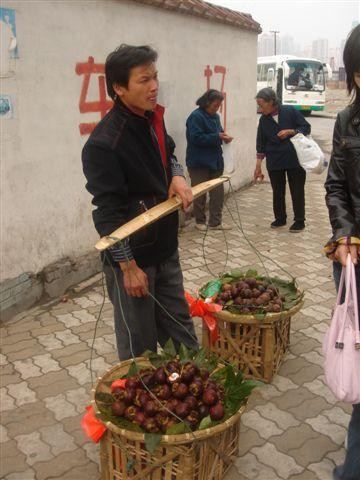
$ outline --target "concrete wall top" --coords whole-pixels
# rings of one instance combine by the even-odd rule
[[[206,21],[200,17],[183,15],[133,1],[58,1],[36,2],[8,1],[2,3],[2,8],[14,10],[16,26],[18,58],[10,58],[10,71],[1,81],[1,92],[11,100],[11,110],[0,118],[2,133],[2,234],[3,240],[2,279],[12,278],[26,271],[39,272],[47,265],[63,257],[81,255],[92,249],[97,237],[91,218],[91,198],[84,188],[85,182],[81,165],[81,150],[93,123],[98,122],[112,104],[105,96],[103,67],[106,55],[121,43],[149,44],[159,51],[160,103],[165,104],[167,129],[177,142],[177,157],[184,164],[186,143],[185,138],[185,120],[195,106],[195,101],[209,86],[226,92],[226,100],[222,113],[222,122],[234,137],[233,149],[238,167],[232,181],[235,187],[250,180],[255,152],[256,112],[254,97],[256,92],[256,72],[257,32],[228,25]]]

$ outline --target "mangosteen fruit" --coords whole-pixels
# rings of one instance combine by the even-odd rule
[[[127,407],[126,406],[125,402],[124,402],[120,400],[115,402],[114,402],[111,407],[113,413],[117,416],[123,416]]]
[[[220,403],[218,403],[210,407],[210,416],[212,420],[218,421],[222,419],[223,418],[225,413],[223,405]]]

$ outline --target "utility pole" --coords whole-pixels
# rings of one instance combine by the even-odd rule
[[[276,42],[277,38],[276,35],[280,32],[275,30],[273,31],[271,31],[269,32],[274,34],[274,55],[276,55],[277,51],[276,46]]]

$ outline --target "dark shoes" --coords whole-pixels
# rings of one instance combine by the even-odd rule
[[[270,226],[272,228],[276,228],[281,227],[285,225],[286,225],[286,221],[282,221],[282,220],[277,219],[271,223]]]
[[[295,221],[291,227],[290,227],[289,231],[292,233],[298,233],[305,229],[305,223],[303,222]]]

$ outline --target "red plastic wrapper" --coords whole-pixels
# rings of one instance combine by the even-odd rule
[[[101,438],[107,429],[103,423],[98,419],[96,417],[92,406],[86,406],[87,414],[86,412],[81,421],[81,425],[85,433],[94,443],[98,443]]]
[[[217,312],[222,310],[222,306],[214,303],[207,303],[201,299],[196,299],[187,292],[185,292],[185,297],[189,305],[190,313],[191,317],[201,317],[209,329],[210,333],[211,342],[213,343],[217,340],[219,335],[218,333],[217,322],[216,318],[213,314]]]
[[[113,392],[115,388],[120,388],[125,389],[126,383],[126,379],[117,379],[119,380],[115,380],[111,385],[111,391]]]

